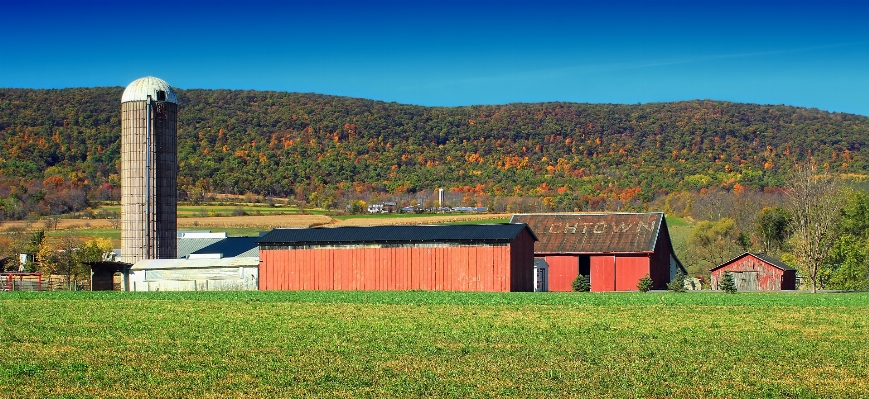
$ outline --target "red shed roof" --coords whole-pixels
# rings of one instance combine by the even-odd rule
[[[535,245],[535,253],[574,253],[578,254],[607,253],[653,253],[662,224],[665,223],[663,213],[620,213],[598,214],[518,214],[513,216],[511,223],[527,223],[540,240]]]
[[[731,264],[747,256],[751,256],[760,260],[765,263],[784,271],[792,271],[796,270],[778,259],[763,253],[754,253],[746,252],[714,268],[710,269],[710,272],[714,271]]]

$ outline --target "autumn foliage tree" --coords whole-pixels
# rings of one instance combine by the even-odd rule
[[[798,263],[798,268],[803,275],[809,278],[812,292],[823,286],[819,280],[835,240],[835,232],[843,205],[843,201],[838,183],[828,171],[817,166],[814,160],[795,166],[787,191],[789,198],[789,210],[793,217],[793,234],[790,241],[793,249],[793,253]]]

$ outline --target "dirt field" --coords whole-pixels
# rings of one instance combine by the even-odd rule
[[[366,226],[389,225],[416,225],[446,223],[454,222],[475,221],[485,222],[487,220],[510,218],[513,214],[486,214],[484,215],[454,215],[432,216],[426,216],[403,218],[355,218],[342,221],[337,221],[331,226]]]
[[[344,220],[339,220],[323,215],[285,215],[263,216],[207,217],[178,218],[178,228],[205,227],[260,227],[269,228],[286,227],[299,228],[323,226],[356,226],[433,224],[450,222],[477,221],[484,222],[488,220],[509,218],[511,214],[486,214],[482,215],[457,215],[427,216],[400,218],[355,218]],[[57,229],[61,230],[89,228],[101,228],[110,229],[114,227],[111,221],[103,219],[58,219]],[[46,228],[46,221],[26,222],[22,220],[12,222],[3,222],[0,226],[0,231],[12,230],[28,227],[32,229],[39,228]]]

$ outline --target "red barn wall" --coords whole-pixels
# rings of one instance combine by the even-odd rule
[[[615,291],[615,256],[611,255],[604,255],[600,256],[590,256],[590,276],[591,292],[602,292]]]
[[[568,292],[572,291],[572,283],[577,277],[579,273],[579,261],[578,256],[562,255],[553,255],[544,257],[548,266],[548,290],[551,292]]]
[[[615,291],[636,291],[639,280],[650,273],[650,258],[644,254],[639,256],[618,256],[615,258],[616,266],[616,276]]]
[[[522,232],[512,243],[485,245],[442,245],[383,247],[343,247],[260,250],[260,290],[435,290],[460,291],[533,291],[533,237],[527,232]]]
[[[752,256],[745,256],[731,263],[717,269],[712,272],[712,286],[714,290],[718,290],[718,284],[723,277],[725,271],[733,273],[756,273],[757,286],[755,290],[791,290],[795,289],[795,271],[785,271],[764,262]]]

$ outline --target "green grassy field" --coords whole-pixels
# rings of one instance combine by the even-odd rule
[[[681,248],[685,246],[693,228],[695,223],[683,218],[681,218],[670,216],[666,216],[667,225],[674,248]]]
[[[316,292],[139,293],[0,293],[0,397],[369,397],[558,397],[843,398],[869,397],[869,294],[723,294],[623,293],[601,294],[545,293],[350,292]]]

